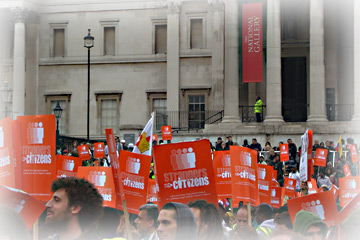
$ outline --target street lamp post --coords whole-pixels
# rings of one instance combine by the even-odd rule
[[[60,144],[59,143],[59,120],[61,117],[63,109],[61,107],[59,103],[59,101],[58,101],[56,106],[53,110],[54,114],[56,118],[56,145]]]
[[[5,110],[4,108],[5,116],[6,117],[8,117],[8,114],[12,112],[10,111],[8,105],[11,104],[12,100],[12,91],[13,91],[11,87],[9,86],[8,81],[5,81],[2,88],[1,89],[2,101],[4,104]]]
[[[94,45],[94,37],[90,35],[90,29],[88,29],[88,35],[84,37],[84,48],[85,46],[88,50],[88,84],[87,103],[87,142],[89,142],[89,125],[90,107],[90,50]]]

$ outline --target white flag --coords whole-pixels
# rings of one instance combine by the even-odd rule
[[[153,125],[153,121],[154,113],[152,113],[150,119],[141,133],[134,147],[133,152],[134,153],[144,154],[147,155],[151,156],[152,152],[152,145]]]

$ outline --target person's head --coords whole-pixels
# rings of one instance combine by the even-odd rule
[[[266,142],[265,144],[265,148],[266,146],[270,146],[271,148],[271,146],[270,142]]]
[[[180,203],[169,202],[163,206],[160,212],[158,217],[158,221],[159,225],[157,230],[158,236],[160,240],[175,240],[192,239],[196,239],[197,233],[196,219],[193,213],[188,206]]]
[[[222,142],[222,138],[220,137],[217,138],[217,143],[218,143]]]
[[[158,206],[154,204],[146,204],[142,206],[141,206],[139,210],[140,210],[138,215],[134,222],[135,222],[137,231],[139,232],[142,237],[149,235],[154,232],[154,231],[157,227],[158,211]]]
[[[236,214],[235,221],[237,226],[249,225],[248,224],[248,213],[247,206],[243,206],[239,208]]]
[[[133,143],[129,143],[128,146],[128,151],[132,151],[134,148],[134,144]]]
[[[294,165],[291,169],[292,173],[296,173],[297,171],[297,167],[295,166]]]
[[[261,99],[260,96],[257,96],[256,98],[256,102],[257,101]]]
[[[163,140],[161,140],[163,139],[159,140],[159,145],[163,144]]]
[[[246,139],[244,139],[243,143],[244,145],[248,145],[248,140]]]
[[[120,138],[117,136],[115,136],[115,143],[119,143],[120,142]]]
[[[280,141],[279,143],[279,147],[281,144],[284,144],[283,141]]]
[[[293,227],[289,212],[288,211],[284,211],[275,216],[274,221],[276,225],[276,229],[291,230],[293,229]]]
[[[260,239],[258,234],[253,227],[251,227],[247,225],[237,225],[235,229],[234,230],[234,234],[233,239],[236,240],[256,240]]]
[[[288,144],[291,144],[292,143],[292,139],[289,138],[287,141]]]
[[[47,210],[46,222],[51,227],[53,226],[60,230],[61,227],[64,227],[71,222],[79,225],[82,230],[92,228],[97,222],[103,214],[103,198],[93,184],[87,180],[74,177],[69,177],[65,178],[60,178],[53,181],[51,188],[53,195],[52,199],[46,204]]]
[[[167,140],[167,144],[171,144],[171,140]]]
[[[330,141],[330,147],[334,147],[334,141]]]
[[[14,239],[29,240],[30,236],[24,220],[22,216],[20,214],[9,208],[1,205],[0,208],[0,239],[7,239],[11,240]]]
[[[325,172],[322,168],[319,173],[319,176],[322,178],[326,177],[325,176]]]
[[[269,204],[263,203],[257,207],[255,214],[255,217],[256,221],[259,225],[266,220],[272,219],[274,214],[273,215],[273,210],[271,206]]]
[[[229,142],[232,141],[232,136],[228,136],[226,137]]]
[[[275,154],[275,151],[272,149],[269,150],[269,155],[272,156],[276,155]]]
[[[331,174],[329,178],[331,182],[331,183],[335,183],[336,179],[335,180],[335,175],[333,174]]]
[[[73,142],[73,147],[76,148],[77,148],[78,144],[78,142],[79,141],[75,140]]]
[[[99,221],[99,226],[98,224],[97,230],[98,236],[102,238],[100,239],[107,238],[112,238],[116,237],[116,231],[120,221],[120,215],[119,210],[109,207],[104,207],[103,210],[104,214],[103,215]]]
[[[262,155],[259,157],[259,161],[262,162],[264,161],[264,157]]]
[[[314,143],[314,145],[319,145],[319,140],[315,140]]]
[[[327,163],[327,168],[331,168],[329,169],[333,168],[332,163],[330,162]]]
[[[327,141],[326,140],[325,145],[327,148],[330,147],[330,141]]]
[[[320,217],[312,213],[307,211],[301,210],[296,214],[294,222],[293,227],[294,232],[297,232],[301,234],[308,240],[321,240],[325,239],[327,231],[327,225],[322,221]]]
[[[324,142],[320,142],[320,147],[323,147],[321,148],[325,147],[325,146]]]
[[[257,139],[255,138],[252,139],[252,144],[257,144]]]
[[[152,146],[156,146],[157,144],[157,140],[153,140],[152,145]]]
[[[226,147],[226,143],[224,142],[223,143],[222,141],[221,146],[223,149]]]
[[[190,202],[188,206],[189,206],[192,211],[193,212],[197,222],[198,239],[220,239],[223,237],[223,233],[222,220],[220,215],[215,205],[211,204],[204,200],[198,200],[194,202]]]

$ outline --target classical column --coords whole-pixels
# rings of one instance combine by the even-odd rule
[[[310,114],[307,121],[310,122],[323,122],[327,121],[326,110],[325,87],[325,76],[324,53],[324,0],[310,0]]]
[[[15,26],[14,27],[14,44],[13,65],[13,117],[25,115],[25,21],[26,13],[24,9],[20,8],[11,9],[14,15]]]
[[[282,105],[281,84],[281,39],[280,8],[280,0],[268,0],[267,5],[267,45],[266,54],[267,58],[266,65],[266,108],[266,115],[265,122],[269,123],[278,122],[283,122],[282,112],[281,109]]]
[[[352,122],[359,128],[360,120],[360,28],[360,14],[359,16],[360,8],[360,1],[356,0],[354,2],[354,114],[352,118]]]
[[[224,101],[225,106],[224,109],[224,114],[223,123],[235,123],[240,122],[239,113],[239,77],[238,68],[239,64],[238,57],[238,39],[239,32],[238,25],[239,24],[238,17],[238,0],[227,0],[225,3],[225,62]]]
[[[223,110],[224,106],[224,0],[207,0],[210,6],[212,11],[212,88],[213,106],[213,110]]]
[[[168,0],[166,4],[167,8],[167,97],[167,111],[171,111],[169,113],[168,124],[175,128],[179,127],[179,120],[180,90],[179,61],[179,50],[180,46],[179,39],[180,41],[179,30],[180,29],[179,22],[179,15],[181,4],[181,0]]]

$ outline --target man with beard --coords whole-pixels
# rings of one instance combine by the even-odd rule
[[[47,209],[47,213],[45,221],[46,225],[53,234],[46,239],[70,240],[79,239],[96,239],[96,234],[92,233],[90,235],[90,230],[95,229],[97,223],[103,212],[103,206],[102,208],[103,201],[102,197],[92,183],[89,182],[85,179],[80,179],[73,177],[67,178],[60,178],[53,181],[51,189],[54,194],[51,200],[46,205]]]

